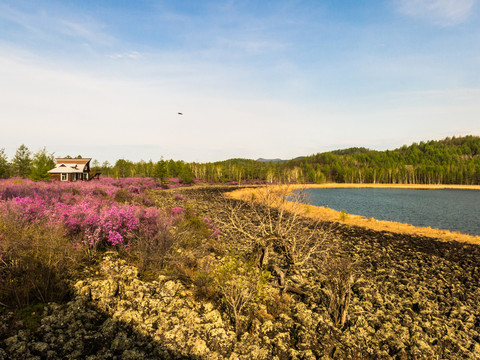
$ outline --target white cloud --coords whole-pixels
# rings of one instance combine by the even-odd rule
[[[131,52],[117,53],[109,55],[110,58],[115,59],[138,59],[144,56],[140,53],[136,51],[129,51]]]
[[[463,22],[470,17],[478,0],[396,0],[397,8],[399,12],[412,17],[423,19],[425,19],[435,24],[445,26],[452,26]]]
[[[269,39],[265,40],[253,39],[243,39],[233,40],[224,38],[219,40],[219,43],[223,49],[224,48],[241,51],[243,53],[254,54],[258,54],[279,51],[285,49],[288,44],[277,41]]]
[[[29,9],[14,8],[8,5],[0,4],[0,19],[5,21],[7,31],[12,25],[26,32],[22,36],[28,36],[41,41],[57,41],[61,40],[71,42],[73,41],[82,43],[86,41],[91,44],[101,46],[110,46],[116,42],[116,38],[105,32],[105,25],[89,16],[79,14],[73,15],[69,13],[63,13],[57,9]],[[66,46],[64,41],[61,45]]]
[[[90,43],[103,46],[110,45],[115,42],[115,38],[109,34],[104,32],[104,25],[90,19],[86,20],[69,20],[56,18],[52,18],[52,21],[57,23],[52,27],[52,31],[62,33],[70,37],[86,40]]]

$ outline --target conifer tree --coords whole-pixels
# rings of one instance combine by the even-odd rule
[[[1,149],[0,150],[0,178],[8,178],[9,176],[9,168],[8,159],[5,153],[5,149],[3,148]]]
[[[31,153],[27,146],[22,143],[17,150],[12,161],[13,171],[15,176],[17,176],[25,178],[29,176],[30,172],[30,168],[32,160],[31,157]]]

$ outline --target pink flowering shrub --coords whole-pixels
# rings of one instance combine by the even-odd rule
[[[174,216],[180,215],[184,213],[184,208],[182,207],[172,207],[170,211],[173,217]]]
[[[66,234],[73,237],[80,237],[84,243],[90,246],[105,245],[117,246],[118,245],[129,246],[130,242],[135,236],[139,228],[140,222],[137,216],[137,211],[138,205],[127,205],[112,203],[107,206],[104,203],[92,201],[84,201],[79,203],[71,205],[60,204],[53,210],[57,215],[59,220],[64,224],[66,230]]]
[[[15,197],[12,199],[0,204],[2,212],[9,211],[14,217],[15,220],[21,223],[26,222],[31,222],[42,219],[44,218],[47,206],[47,202],[39,197],[31,197],[27,196],[25,197]]]
[[[180,194],[175,194],[174,197],[174,199],[184,201],[188,201],[188,198],[184,196],[183,196]]]
[[[210,229],[210,233],[209,236],[213,238],[218,238],[220,234],[220,230],[214,225],[213,221],[207,218],[203,218],[203,221],[208,228]]]
[[[143,204],[147,196],[145,191],[148,189],[161,188],[161,184],[149,178],[122,178],[120,179],[106,178],[99,179],[101,180],[72,182],[34,182],[30,180],[18,180],[10,179],[0,181],[0,200],[7,200],[16,197],[37,196],[47,201],[53,200],[67,203],[73,198],[78,200],[78,196],[90,196],[101,197],[107,200],[114,200],[117,193],[124,194],[128,194],[128,202],[133,202]]]
[[[145,194],[145,189],[159,187],[159,184],[148,178],[128,178],[116,179],[106,178],[98,181],[82,182],[35,182],[27,180],[15,181],[8,180],[0,181],[0,215],[8,213],[21,223],[30,223],[43,221],[50,224],[58,224],[63,225],[66,235],[89,246],[121,246],[128,247],[134,239],[140,239],[147,241],[158,236],[159,231],[166,231],[183,215],[183,208],[173,208],[169,214],[152,206],[153,202]]]
[[[166,266],[188,276],[196,273],[199,259],[213,247],[208,244],[220,235],[211,220],[199,218],[188,206],[178,206],[163,210],[156,207],[147,190],[161,187],[160,183],[148,178],[127,178],[117,179],[106,178],[88,182],[37,182],[14,179],[0,180],[0,302],[20,307],[27,305],[34,299],[44,302],[62,300],[68,293],[68,280],[92,258],[90,249],[100,250],[114,247],[134,262],[141,272],[155,271]],[[171,186],[183,186],[173,179]],[[186,197],[178,196],[176,200],[188,201]]]

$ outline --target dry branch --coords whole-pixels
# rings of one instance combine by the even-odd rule
[[[304,216],[306,211],[307,195],[305,191],[299,190],[292,192],[289,185],[282,186],[266,186],[244,192],[243,196],[238,200],[227,197],[224,198],[226,213],[224,217],[223,225],[233,233],[243,236],[250,244],[252,248],[261,253],[259,257],[259,265],[263,267],[268,263],[270,248],[274,248],[284,256],[289,267],[298,268],[305,267],[309,263],[313,256],[318,255],[332,234],[324,228],[319,221],[305,221]]]

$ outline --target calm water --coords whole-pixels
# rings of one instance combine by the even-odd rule
[[[473,235],[480,235],[480,190],[465,190],[451,189],[429,190],[391,189],[370,189],[307,189],[310,195],[310,203],[313,205],[329,207],[338,211],[344,209],[348,213],[364,216],[368,218],[372,217],[379,220],[387,220],[411,224],[417,226],[445,229]]]

